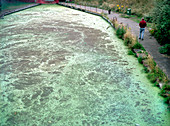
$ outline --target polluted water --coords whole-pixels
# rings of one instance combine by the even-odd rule
[[[68,8],[63,7],[56,5],[41,5],[6,16],[0,22],[0,99],[0,125],[3,126],[170,126],[169,120],[170,114],[167,109],[168,106],[163,102],[163,98],[159,96],[160,90],[152,85],[146,77],[146,73],[142,71],[143,67],[138,62],[134,56],[127,55],[128,49],[124,45],[122,40],[118,39],[113,28],[105,21],[101,17]]]

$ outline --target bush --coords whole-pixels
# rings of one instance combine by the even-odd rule
[[[124,33],[125,35],[126,31],[123,26],[122,26],[118,27],[118,29],[116,30],[116,34],[119,38],[123,39],[124,37]]]
[[[139,56],[138,59],[138,61],[141,65],[143,63],[142,59],[143,58]]]
[[[145,21],[151,23],[152,23],[153,19],[151,16],[145,16]]]
[[[99,5],[102,5],[103,4],[103,0],[99,0]]]
[[[129,49],[133,49],[133,46],[138,42],[135,36],[133,36],[129,29],[126,29],[126,32],[124,36],[124,43],[127,47],[128,46]]]
[[[169,104],[170,98],[170,97],[166,97],[164,100],[164,102]]]
[[[157,78],[156,74],[152,73],[149,73],[147,76],[148,79],[153,83],[155,83],[157,79]]]
[[[125,38],[124,43],[127,47],[129,44],[131,44],[131,42],[130,38]]]
[[[128,55],[135,55],[135,53],[131,50],[129,50],[128,53]]]
[[[155,81],[154,86],[159,87],[159,83],[157,81],[156,83]]]
[[[131,48],[136,49],[141,49],[145,51],[144,47],[142,46],[143,45],[138,42]]]
[[[149,71],[147,67],[143,67],[145,68],[143,69],[145,73],[149,73]]]
[[[152,36],[154,36],[155,32],[155,30],[154,29],[150,29],[149,31]]]
[[[165,45],[159,48],[159,51],[160,53],[170,55],[170,44],[165,44]]]
[[[156,4],[155,2],[155,9],[154,7],[152,15],[153,19],[153,22],[157,24],[156,25],[157,31],[155,33],[155,37],[160,44],[162,45],[166,44],[170,44],[170,1],[168,0],[160,0],[162,1],[158,0],[160,1],[157,0]]]
[[[170,85],[164,85],[163,88],[165,90],[170,90]]]

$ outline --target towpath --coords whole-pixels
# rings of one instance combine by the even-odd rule
[[[146,28],[144,37],[144,41],[140,40],[138,41],[143,45],[146,50],[153,58],[158,65],[164,72],[168,77],[169,79],[170,77],[170,57],[163,55],[159,53],[159,47],[161,47],[158,43],[155,38],[150,35],[148,28]],[[135,22],[129,19],[121,17],[120,14],[117,13],[112,11],[109,15],[107,10],[103,10],[98,8],[85,6],[73,4],[74,3],[60,3],[63,4],[76,7],[76,8],[80,8],[91,11],[101,13],[105,13],[111,20],[116,17],[118,22],[123,24],[131,29],[132,34],[138,37],[139,33],[139,27],[138,23]]]

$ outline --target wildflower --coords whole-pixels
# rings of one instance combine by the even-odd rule
[[[121,7],[123,8],[125,6],[122,5]]]
[[[119,7],[119,5],[116,6]]]
[[[120,10],[120,7],[119,8]]]

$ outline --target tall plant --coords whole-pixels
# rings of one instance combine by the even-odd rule
[[[161,45],[168,44],[170,44],[170,1],[168,0],[156,0],[155,5],[155,9],[154,7],[152,15],[153,19],[153,23],[154,22],[156,23],[156,27],[157,29],[155,35],[156,38]]]

